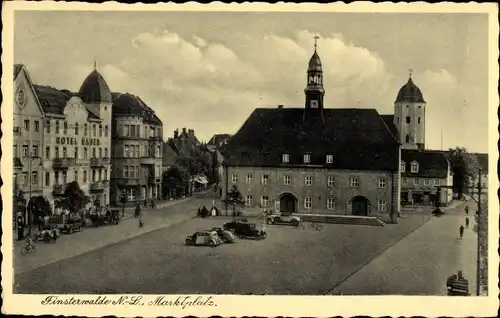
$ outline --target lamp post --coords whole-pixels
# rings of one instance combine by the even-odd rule
[[[478,191],[478,200],[477,205],[478,203],[477,220],[477,261],[476,284],[476,296],[480,296],[480,290],[481,286],[480,281],[481,276],[480,272],[481,264],[481,249],[480,242],[481,226],[480,228],[481,222],[481,200],[482,184],[481,185],[482,180],[481,173],[482,171],[480,167],[478,170],[479,175],[478,176],[478,183],[477,187]]]
[[[28,236],[31,236],[32,220],[31,222],[32,216],[32,211],[31,211],[33,203],[31,202],[32,192],[32,155],[31,148],[28,153],[28,172],[29,192],[29,198],[27,201],[28,204],[26,204],[28,219]]]

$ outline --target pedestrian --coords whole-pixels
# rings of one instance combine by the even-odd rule
[[[469,220],[470,222],[469,217],[467,217],[465,218],[465,222],[467,229],[469,226]]]
[[[466,205],[465,209],[465,213],[468,214],[469,213],[469,209],[467,205]]]
[[[464,232],[464,227],[465,226],[461,225],[459,230],[460,234],[460,237],[462,240]]]
[[[135,210],[134,218],[135,216],[135,218],[139,218],[140,217],[141,209],[140,204],[137,204]]]
[[[16,222],[17,221],[18,239],[19,240],[23,240],[24,236],[24,229],[25,225],[24,218],[22,214],[22,212],[18,212],[17,218]]]
[[[143,221],[142,216],[139,216],[139,228],[143,228],[144,224]]]

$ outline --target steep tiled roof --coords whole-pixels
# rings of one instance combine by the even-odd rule
[[[398,132],[397,128],[394,124],[394,115],[381,115],[381,117],[395,138],[398,139]]]
[[[14,80],[15,80],[21,71],[24,66],[23,64],[15,64],[14,67],[14,72],[13,76]]]
[[[119,115],[124,115],[139,116],[143,117],[145,123],[150,123],[156,125],[162,125],[161,121],[155,114],[153,110],[144,103],[139,97],[129,93],[117,95],[120,93],[113,93],[116,98],[113,103],[112,108],[113,113]]]
[[[39,85],[34,85],[35,91],[41,104],[44,113],[47,113],[60,115],[64,115],[64,108],[68,100],[71,99],[72,95],[69,91],[62,91],[52,87]]]
[[[176,162],[176,158],[178,157],[178,154],[172,149],[168,143],[164,143],[163,148],[163,156],[162,158],[163,162],[163,166],[167,166],[172,165]]]
[[[302,126],[304,108],[259,108],[254,111],[239,130],[222,150],[227,166],[285,166],[281,162],[282,154],[290,154],[290,165],[303,165],[303,155],[309,152],[311,156],[311,165],[329,166],[333,169],[388,170],[394,171],[398,169],[398,161],[399,143],[392,135],[375,109],[324,109],[324,126]],[[326,165],[326,154],[332,154],[335,158],[333,164]]]
[[[408,150],[402,150],[401,155],[402,161],[406,163],[405,170],[402,174],[403,177],[415,177],[444,178],[448,176],[448,167],[449,163],[444,153],[437,151],[430,151]],[[419,165],[418,173],[411,173],[411,162],[416,161]]]
[[[78,94],[82,100],[86,103],[101,102],[112,102],[112,98],[110,90],[106,82],[100,73],[95,69],[87,76],[81,86]]]
[[[218,146],[231,138],[232,135],[228,134],[215,134],[210,140],[208,143],[210,145],[214,145]]]

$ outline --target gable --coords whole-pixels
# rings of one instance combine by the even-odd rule
[[[21,114],[25,116],[42,117],[44,114],[28,73],[25,67],[21,67],[18,74],[14,81],[14,114]]]
[[[405,171],[402,171],[402,177],[415,177],[444,178],[448,177],[449,162],[446,158],[445,154],[441,152],[412,150],[401,150],[401,157],[402,159],[401,164],[406,163]],[[411,164],[418,164],[418,172],[415,173],[411,172]]]

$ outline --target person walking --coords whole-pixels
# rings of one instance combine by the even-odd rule
[[[134,216],[136,219],[140,217],[141,211],[141,209],[140,204],[137,204],[135,209],[135,213]]]
[[[142,216],[139,216],[139,228],[143,228],[144,224],[143,221]]]
[[[17,223],[18,236],[18,240],[23,240],[24,236],[24,229],[25,225],[24,218],[22,214],[22,212],[18,212],[16,223]]]
[[[464,238],[463,237],[464,231],[464,227],[465,226],[461,225],[459,231],[460,235],[460,239]]]
[[[465,218],[465,222],[467,229],[469,226],[469,221],[470,223],[469,217],[467,217]]]
[[[466,204],[465,209],[465,213],[468,214],[469,212],[469,208]]]

